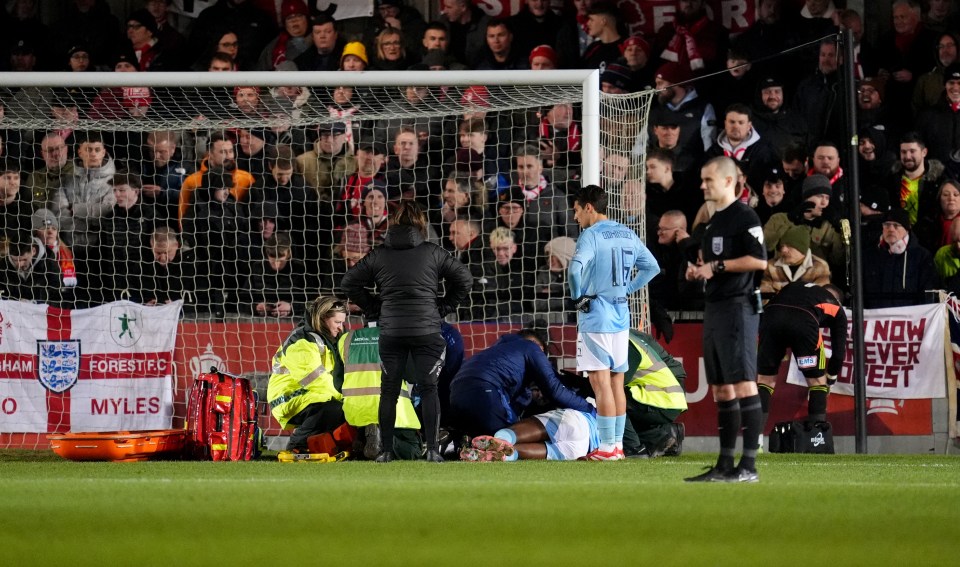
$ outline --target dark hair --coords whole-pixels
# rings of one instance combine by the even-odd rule
[[[292,253],[292,241],[288,232],[278,232],[271,235],[263,244],[264,253],[267,258],[278,258],[288,253]]]
[[[724,113],[724,118],[731,113],[735,113],[745,115],[748,117],[748,121],[752,121],[753,114],[751,110],[747,105],[740,103],[734,103],[729,105],[726,109]]]
[[[796,161],[805,162],[808,158],[806,149],[798,145],[788,145],[783,151],[782,161],[787,162],[792,162]]]
[[[78,134],[75,142],[77,147],[79,147],[85,143],[97,143],[104,144],[103,138],[102,134],[98,131],[86,131]]]
[[[459,131],[464,131],[468,133],[481,133],[486,132],[487,127],[485,121],[479,118],[474,117],[469,119],[462,121],[459,127]]]
[[[312,14],[310,21],[311,30],[313,26],[325,25],[329,23],[334,25],[336,28],[336,20],[329,11],[317,11]]]
[[[673,151],[659,148],[655,148],[647,151],[646,160],[655,159],[664,163],[669,164],[672,168],[675,164],[675,156]]]
[[[22,167],[18,159],[7,156],[1,159],[0,160],[0,174],[11,172],[15,172],[19,173],[22,171]]]
[[[402,200],[398,204],[389,221],[390,225],[409,226],[416,228],[420,233],[422,237],[427,238],[427,221],[426,216],[422,208],[416,201],[408,200]]]
[[[36,241],[27,234],[17,234],[16,237],[10,239],[7,250],[7,255],[17,256],[21,256],[34,249]]]
[[[213,148],[215,143],[224,141],[228,142],[232,145],[234,143],[233,139],[227,132],[222,130],[218,130],[211,133],[209,140],[209,148]]]
[[[142,189],[143,184],[139,175],[128,173],[117,173],[110,179],[110,185],[114,187],[125,185],[129,186],[138,190]]]
[[[813,145],[814,153],[818,147],[831,147],[835,149],[840,152],[839,146],[834,142],[830,140],[826,139],[821,139]]]
[[[736,47],[732,47],[728,49],[726,59],[728,60],[745,61],[749,62],[750,58],[743,49]]]
[[[293,150],[289,145],[282,144],[277,146],[271,146],[269,152],[271,155],[274,167],[278,169],[294,169],[295,156]]]
[[[444,23],[440,21],[436,20],[429,22],[424,30],[424,36],[426,31],[433,30],[442,31],[449,35],[449,31],[447,27]]]
[[[588,185],[581,188],[575,197],[575,202],[579,203],[582,208],[588,204],[592,205],[595,211],[600,214],[606,214],[607,210],[608,198],[606,191],[598,185]]]
[[[918,144],[922,148],[926,148],[926,145],[923,139],[918,132],[914,131],[910,131],[902,135],[900,141],[900,145],[905,144],[914,143]]]
[[[235,62],[233,58],[229,54],[222,52],[217,51],[210,58],[208,62],[208,68],[214,61],[218,61],[226,63],[232,67]]]
[[[544,350],[549,346],[549,337],[546,329],[540,328],[525,328],[518,331],[516,334],[525,339],[534,339],[539,342]]]
[[[507,19],[501,18],[491,18],[488,22],[486,26],[486,30],[497,27],[504,27],[512,35],[513,31]]]

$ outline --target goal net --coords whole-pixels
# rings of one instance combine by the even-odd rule
[[[566,271],[578,232],[568,198],[584,183],[600,183],[610,191],[610,214],[643,235],[641,138],[650,95],[599,96],[596,71],[505,72],[102,74],[2,74],[0,137],[4,226],[0,243],[0,446],[43,448],[49,432],[181,428],[187,390],[197,374],[213,368],[251,378],[264,396],[272,354],[303,315],[306,302],[321,294],[341,295],[340,282],[346,269],[383,241],[390,210],[403,198],[422,203],[430,218],[429,238],[463,260],[475,278],[470,297],[448,320],[460,329],[468,355],[521,326],[547,326],[562,367],[573,367],[576,317],[566,289]],[[635,325],[644,325],[645,299],[634,298]],[[261,423],[269,433],[279,433],[266,410]],[[352,313],[347,327],[363,325],[361,313]]]

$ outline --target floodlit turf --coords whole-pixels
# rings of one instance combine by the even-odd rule
[[[960,554],[960,458],[925,456],[761,456],[759,485],[688,484],[681,481],[712,462],[710,454],[686,455],[682,458],[602,463],[360,463],[74,463],[8,451],[0,452],[0,565],[252,565],[269,566],[330,565],[656,565],[956,565]]]

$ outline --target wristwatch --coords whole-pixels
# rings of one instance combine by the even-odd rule
[[[717,273],[721,273],[725,272],[725,264],[723,259],[720,259],[716,261],[715,260],[713,272]]]

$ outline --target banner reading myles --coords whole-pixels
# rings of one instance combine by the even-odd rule
[[[159,306],[146,306],[124,301],[88,309],[70,310],[15,301],[0,301],[0,433],[51,433],[162,429],[171,427],[173,412],[173,356],[182,301]]]

